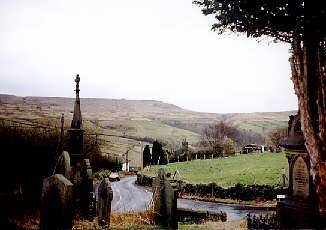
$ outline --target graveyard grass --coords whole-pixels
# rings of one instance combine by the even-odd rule
[[[288,165],[286,157],[284,153],[260,153],[242,154],[237,156],[233,156],[213,159],[200,160],[196,160],[185,162],[171,163],[165,166],[151,166],[150,170],[143,173],[154,177],[160,167],[166,168],[166,171],[171,173],[171,178],[176,170],[180,171],[180,176],[176,179],[180,179],[188,183],[195,184],[207,184],[213,182],[220,186],[225,188],[230,187],[238,183],[246,185],[254,184],[278,186],[282,184],[282,172],[284,168],[287,174],[288,171]]]

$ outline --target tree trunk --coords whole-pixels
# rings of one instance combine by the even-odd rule
[[[313,180],[317,204],[316,204],[320,212],[324,216],[326,216],[326,119],[326,79],[325,66],[326,68],[325,58],[321,51],[325,48],[325,43],[313,32],[309,33],[306,33],[303,39],[294,39],[292,46],[293,54],[289,61],[290,61],[295,92],[298,97],[299,108],[302,128],[305,140],[305,144],[310,157],[311,169],[311,173]]]

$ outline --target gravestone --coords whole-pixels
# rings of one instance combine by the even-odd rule
[[[165,170],[163,168],[159,168],[158,176],[154,179],[153,184],[153,191],[154,211],[154,215],[155,215],[154,219],[156,224],[169,229],[178,229],[177,214],[177,191],[173,190],[171,185],[166,176]]]
[[[81,174],[81,181],[80,186],[77,192],[80,194],[80,200],[81,214],[86,217],[92,217],[88,214],[90,214],[90,207],[92,202],[93,196],[92,197],[93,187],[92,168],[91,168],[89,159],[84,159]]]
[[[108,228],[110,224],[111,204],[113,197],[113,192],[108,178],[104,178],[100,184],[98,188],[98,203],[97,207],[98,215],[98,224],[102,226]]]
[[[55,174],[63,174],[61,175],[65,176],[69,181],[71,176],[71,171],[70,158],[69,153],[67,151],[63,151],[58,160],[55,171]]]
[[[293,196],[302,197],[300,198],[307,199],[309,195],[309,173],[307,165],[303,158],[299,155],[295,160],[292,170],[292,175],[293,181],[292,179],[293,189]]]
[[[72,201],[73,184],[66,178],[60,174],[56,174],[43,180],[42,195],[41,202],[40,225],[40,229],[48,230],[52,230],[71,229],[72,227],[73,208]]]
[[[290,152],[287,148],[287,154],[289,165],[289,185],[287,194],[286,199],[282,200],[277,203],[277,212],[280,222],[280,227],[285,228],[314,228],[319,221],[318,213],[317,208],[315,205],[315,199],[313,195],[313,188],[312,179],[309,172],[310,166],[309,157],[307,153],[298,151],[296,152],[292,149]]]
[[[277,203],[277,214],[281,229],[282,228],[321,228],[326,227],[326,221],[319,213],[313,186],[312,177],[310,174],[310,158],[304,144],[303,134],[302,134],[299,116],[295,115],[296,116],[290,116],[288,131],[288,136],[282,140],[281,145],[285,150],[288,159],[289,169],[289,184],[286,198]]]

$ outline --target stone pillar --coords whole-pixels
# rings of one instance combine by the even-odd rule
[[[178,229],[177,216],[177,209],[176,205],[177,199],[177,193],[173,190],[169,181],[167,180],[165,172],[163,168],[159,168],[158,176],[154,179],[153,184],[153,194],[155,222],[158,225],[160,225],[165,228],[172,229]]]
[[[283,188],[286,188],[286,180],[287,178],[285,168],[282,168],[282,182]]]
[[[61,174],[56,174],[43,180],[42,194],[41,201],[40,225],[40,229],[46,230],[50,230],[71,229],[72,227],[73,208],[72,201],[73,184]]]
[[[171,218],[172,216],[171,220],[170,229],[178,229],[178,217],[177,204],[178,194],[178,190],[173,190],[173,195],[171,211]]]
[[[83,152],[84,144],[84,133],[85,131],[81,129],[74,129],[72,128],[68,130],[69,134],[69,152],[71,160],[71,164],[76,170],[76,171],[80,170],[80,168],[83,162],[82,163],[84,156]]]
[[[98,224],[102,226],[108,228],[110,224],[111,204],[113,197],[113,192],[108,178],[104,178],[98,188],[98,207],[97,212],[98,210]]]
[[[141,170],[143,170],[144,162],[143,155],[144,147],[143,149],[143,144],[144,143],[140,142],[140,163],[141,167],[140,165]]]

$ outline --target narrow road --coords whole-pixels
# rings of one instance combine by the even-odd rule
[[[140,187],[135,185],[136,177],[128,177],[116,182],[111,182],[113,193],[113,200],[111,206],[113,212],[119,212],[140,211],[144,210],[149,207],[152,196],[152,193]]]
[[[111,205],[113,212],[123,213],[124,212],[142,211],[149,207],[152,197],[152,193],[146,190],[142,187],[135,185],[136,177],[126,177],[128,178],[121,179],[121,181],[111,183],[113,191],[113,200]],[[238,220],[244,217],[249,213],[254,214],[261,214],[266,213],[272,210],[260,210],[249,208],[251,207],[236,205],[230,205],[217,203],[183,199],[178,199],[178,208],[184,208],[196,210],[201,211],[207,211],[218,212],[222,211],[227,213],[227,220]],[[96,188],[97,191],[97,185]]]

